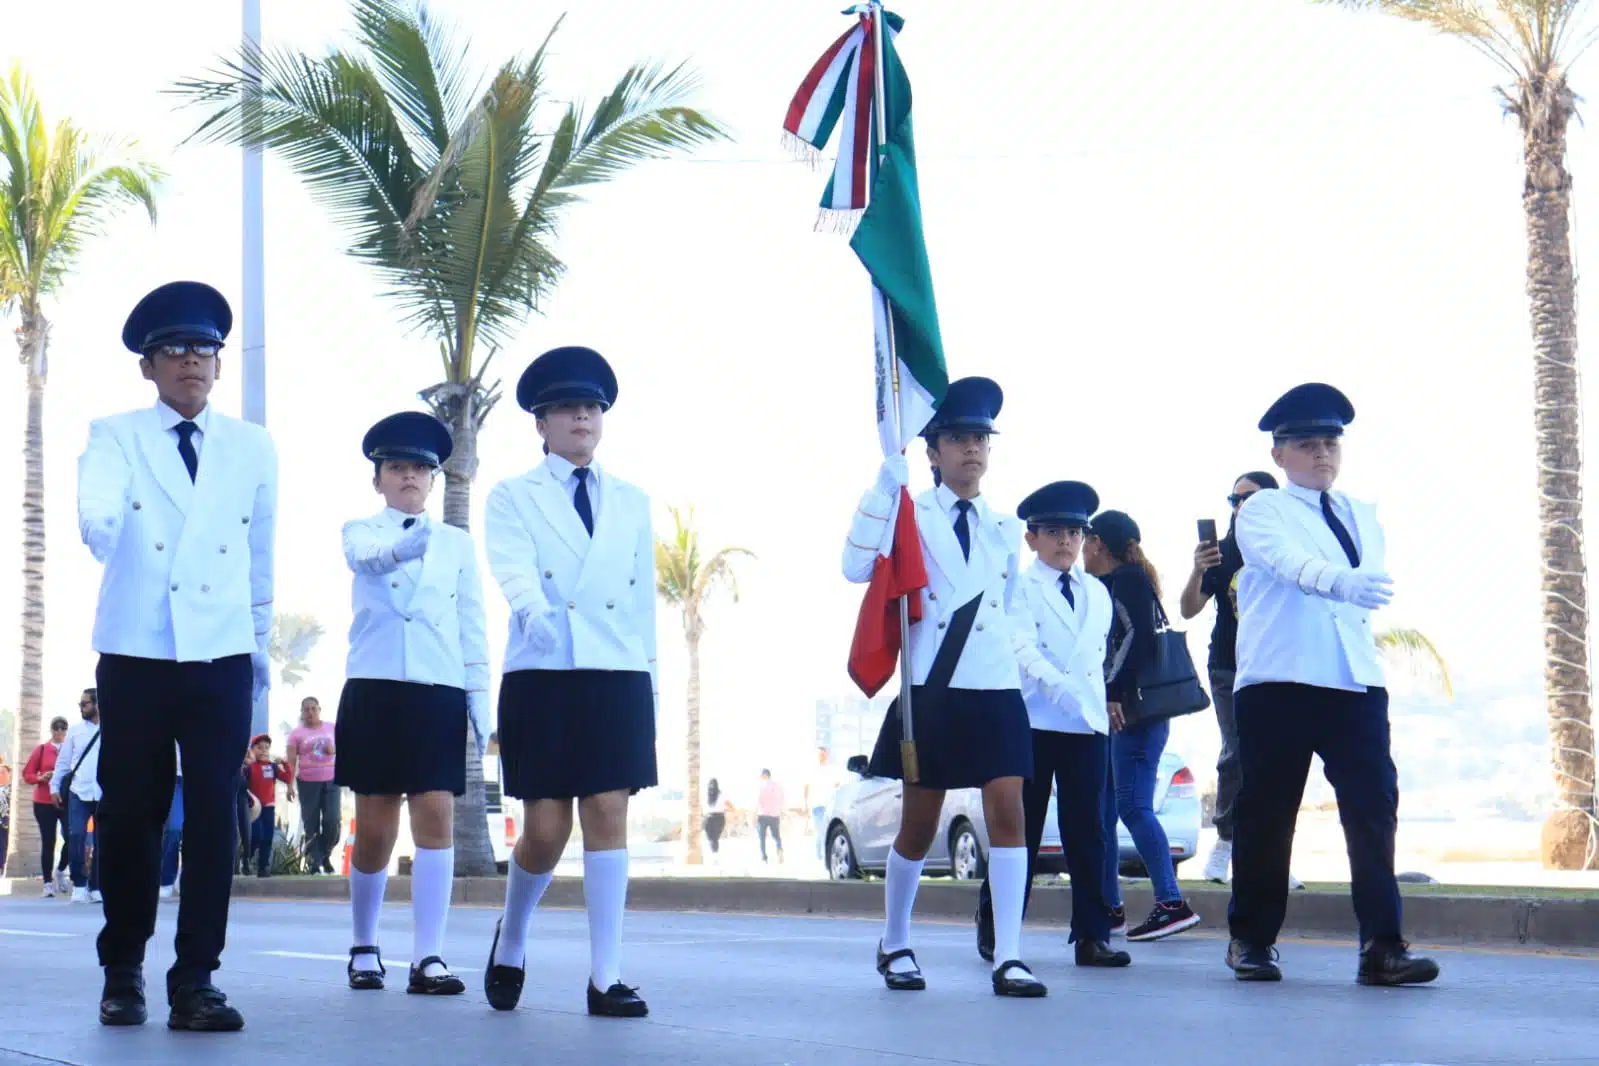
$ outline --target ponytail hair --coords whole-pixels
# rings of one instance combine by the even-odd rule
[[[707,796],[708,802],[714,805],[717,801],[720,794],[720,789],[717,779],[713,778],[708,781]]]
[[[1135,564],[1142,569],[1152,588],[1157,601],[1162,598],[1161,584],[1159,575],[1154,565],[1142,550],[1141,545],[1138,541],[1128,541],[1121,561],[1131,564]]]

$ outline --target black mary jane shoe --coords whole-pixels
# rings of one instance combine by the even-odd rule
[[[602,993],[590,980],[587,986],[587,1008],[589,1014],[594,1016],[623,1018],[644,1017],[649,1013],[646,1002],[637,994],[637,990],[618,982],[614,983]]]
[[[411,965],[407,990],[408,994],[439,996],[461,995],[465,990],[465,984],[460,978],[448,970],[447,965],[439,956],[429,956]],[[446,967],[444,973],[430,977],[425,975],[426,968],[434,964]]]
[[[493,1009],[500,1011],[510,1011],[515,1009],[522,993],[525,977],[525,958],[522,967],[497,964],[495,960],[503,922],[503,918],[497,922],[492,945],[484,973],[484,990],[487,1000]]]
[[[100,1024],[111,1027],[141,1026],[148,1019],[142,970],[138,967],[107,967],[99,1013]]]
[[[211,984],[183,986],[172,993],[168,1029],[195,1032],[232,1032],[242,1030],[245,1024],[241,1013],[229,1004],[225,995]]]
[[[348,987],[355,990],[382,990],[385,985],[386,968],[382,964],[379,947],[373,945],[354,946],[349,950],[350,960],[347,966]],[[362,955],[372,955],[378,959],[378,970],[357,970],[354,965],[355,958]]]
[[[914,952],[908,948],[885,953],[880,942],[877,949],[876,968],[884,979],[887,989],[895,991],[915,991],[926,990],[926,981],[916,962]],[[891,964],[902,958],[908,958],[913,968],[908,971],[896,971],[890,968]]]
[[[992,974],[993,993],[998,996],[1020,998],[1041,998],[1047,995],[1047,987],[1036,979],[1026,965],[1018,960],[1009,960],[997,967]],[[1010,972],[1017,969],[1027,974],[1029,979],[1020,979],[1009,977]]]

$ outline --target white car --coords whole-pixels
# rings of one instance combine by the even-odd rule
[[[859,755],[848,759],[846,779],[834,795],[827,817],[826,856],[829,876],[837,881],[885,871],[887,856],[899,829],[903,783],[894,779],[876,778],[867,774],[868,757]],[[986,874],[986,856],[990,847],[979,789],[965,789],[946,792],[938,833],[925,861],[925,872],[965,880],[982,879]],[[1201,809],[1193,774],[1181,756],[1169,750],[1162,754],[1154,803],[1157,816],[1167,833],[1174,865],[1191,857],[1198,852]],[[1052,795],[1035,872],[1042,874],[1065,873],[1065,862]],[[1126,828],[1117,821],[1123,873],[1142,873],[1142,864]]]

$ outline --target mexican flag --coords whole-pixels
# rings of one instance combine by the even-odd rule
[[[884,106],[880,115],[875,105],[878,51],[876,23],[869,10],[817,60],[791,104],[785,130],[813,150],[820,150],[840,125],[839,155],[822,201],[823,215],[846,216],[854,227],[851,246],[871,277],[874,322],[876,414],[882,454],[901,454],[918,436],[945,395],[948,384],[922,222],[911,119],[912,90],[893,43],[903,21],[885,11],[883,21],[889,31],[881,43]],[[858,620],[849,660],[850,676],[867,695],[875,695],[893,675],[900,649],[900,599],[907,597],[911,622],[920,619],[919,591],[928,583],[909,495],[903,490],[887,518],[876,564]],[[886,130],[886,144],[877,146],[877,125]]]

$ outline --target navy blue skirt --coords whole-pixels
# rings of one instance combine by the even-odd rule
[[[984,690],[950,689],[931,694],[924,686],[913,687],[914,725],[920,787],[945,790],[978,787],[1002,777],[1030,778],[1033,773],[1032,735],[1029,717],[1020,690]],[[901,752],[902,728],[897,698],[885,717],[870,760],[869,771],[873,777],[903,779]]]
[[[335,727],[335,782],[359,795],[414,795],[443,790],[459,797],[465,793],[465,767],[468,720],[467,698],[464,689],[391,680],[354,678],[346,681],[341,695]]]
[[[655,744],[655,715],[651,676],[647,672],[590,670],[518,670],[503,675],[498,702],[498,733],[503,769],[503,793],[524,800],[580,798],[624,789],[633,793],[658,783]]]

